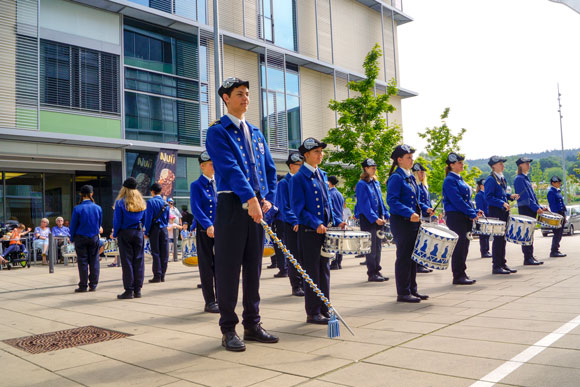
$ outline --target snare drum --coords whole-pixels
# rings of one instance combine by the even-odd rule
[[[449,262],[458,240],[458,235],[446,227],[430,224],[422,224],[417,235],[413,253],[411,258],[417,263],[429,268],[440,270],[444,270],[448,268]]]
[[[557,229],[562,227],[564,222],[564,218],[562,215],[548,211],[544,211],[543,213],[538,215],[538,222],[542,226],[548,228]]]
[[[144,245],[144,257],[147,258],[152,258],[152,255],[150,241],[149,239],[146,239]]]
[[[510,215],[508,219],[505,238],[509,242],[514,243],[519,245],[528,246],[533,244],[534,228],[535,230],[536,221],[534,218],[522,215]]]
[[[474,219],[472,233],[478,235],[501,236],[505,236],[506,222],[500,220],[496,218],[480,218],[475,220]]]
[[[76,256],[76,252],[74,243],[70,243],[66,244],[63,244],[61,247],[61,253],[63,257],[67,258],[74,257]]]
[[[352,255],[369,254],[371,251],[371,233],[363,231],[341,230],[328,230],[325,235],[325,239],[322,248],[322,256],[334,256],[334,254]]]
[[[107,256],[114,256],[119,255],[118,245],[116,239],[111,239],[113,240],[107,240],[104,244],[104,254]]]

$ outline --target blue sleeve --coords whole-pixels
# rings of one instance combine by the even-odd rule
[[[341,194],[337,191],[332,196],[331,203],[332,201],[332,206],[333,224],[334,226],[338,226],[343,221],[342,218]]]
[[[489,206],[490,205],[499,208],[503,208],[503,205],[508,201],[503,201],[494,196],[495,191],[500,188],[496,181],[492,178],[487,178],[484,184],[485,189],[484,194],[485,192],[485,198]]]
[[[229,137],[223,127],[217,125],[209,128],[207,133],[206,146],[208,152],[212,160],[216,174],[222,179],[226,180],[233,191],[240,199],[242,203],[246,203],[250,199],[256,196],[250,184],[245,175],[240,168],[230,145]],[[274,183],[275,181],[275,169],[274,171]],[[268,183],[270,187],[270,181]]]
[[[275,199],[277,186],[277,176],[276,167],[271,155],[268,145],[265,139],[262,134],[262,138],[265,149],[264,155],[264,159],[266,174],[267,183],[269,191],[265,198],[269,202],[273,203]]]
[[[550,211],[554,212],[558,212],[559,210],[559,205],[557,201],[557,196],[554,190],[550,189],[549,189],[547,194],[548,204],[549,202]]]
[[[387,186],[387,203],[391,211],[392,212],[399,215],[404,217],[409,218],[416,212],[411,208],[402,203],[400,195],[401,193],[401,185],[403,184],[403,180],[400,175],[394,174],[388,179]]]
[[[213,224],[209,218],[204,212],[200,205],[202,202],[202,198],[203,192],[198,184],[192,184],[191,191],[191,199],[192,197],[191,206],[191,210],[194,217],[201,225],[205,229],[210,228]]]
[[[355,188],[355,193],[357,201],[357,204],[360,203],[359,207],[360,211],[371,224],[376,222],[378,218],[378,214],[372,209],[371,202],[371,197],[369,193],[368,185],[359,181]]]
[[[514,189],[517,194],[520,195],[517,201],[519,206],[528,206],[532,211],[537,212],[539,207],[536,203],[535,197],[531,197],[530,192],[531,188],[530,186],[528,190],[528,185],[526,180],[522,175],[518,175],[514,180]]]
[[[378,189],[381,194],[379,200],[379,205],[381,205],[383,209],[383,215],[384,219],[390,219],[390,214],[387,208],[385,201],[383,197],[382,190]],[[379,189],[380,187],[380,182],[379,184]]]
[[[102,222],[103,214],[102,207],[97,205],[98,209],[98,228],[97,233],[100,234],[99,231],[99,230],[102,226]]]
[[[76,233],[79,225],[78,212],[77,207],[74,207],[69,228],[70,230],[71,239],[74,239]]]
[[[317,229],[320,224],[324,223],[310,214],[305,208],[306,199],[304,189],[296,174],[290,181],[290,193],[291,207],[293,211],[299,219],[304,221],[305,225],[313,229]]]
[[[121,201],[117,201],[115,204],[114,214],[113,219],[113,237],[116,238],[120,229],[123,217],[121,206]]]
[[[277,198],[279,195],[279,202],[282,207],[283,204],[284,209],[280,208],[280,210],[284,212],[285,221],[293,226],[299,225],[299,221],[296,215],[292,209],[290,205],[290,191],[289,189],[290,183],[286,181],[282,184],[279,184],[278,187]]]
[[[476,218],[477,214],[473,208],[467,203],[465,201],[460,194],[458,185],[457,180],[450,178],[446,178],[443,183],[443,194],[446,200],[452,203],[456,208],[467,216],[471,219]]]
[[[152,199],[149,199],[146,204],[146,208],[144,218],[145,235],[147,235],[148,236],[152,225],[151,224],[153,216],[152,213]]]
[[[487,217],[488,213],[487,207],[485,201],[485,197],[483,193],[481,194],[479,194],[479,193],[475,195],[475,201],[477,209],[478,210],[482,210]]]

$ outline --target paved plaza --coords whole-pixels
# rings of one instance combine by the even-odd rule
[[[137,385],[146,386],[333,386],[469,386],[473,384],[488,386],[499,380],[498,385],[539,386],[579,386],[580,380],[580,235],[562,238],[562,251],[569,255],[564,258],[548,258],[551,237],[547,238],[536,232],[536,256],[546,263],[539,267],[524,266],[520,246],[507,245],[508,264],[519,271],[507,276],[491,276],[491,259],[479,258],[479,243],[472,240],[468,262],[468,274],[478,282],[472,286],[452,286],[450,270],[418,275],[419,291],[431,295],[430,300],[415,304],[397,304],[393,273],[395,249],[387,246],[383,252],[383,273],[391,278],[387,283],[366,283],[366,268],[359,265],[360,259],[345,258],[342,271],[331,271],[331,300],[356,333],[353,337],[341,325],[341,337],[333,339],[326,338],[326,326],[305,324],[304,299],[291,296],[288,279],[272,278],[276,270],[263,269],[261,285],[263,327],[280,335],[280,343],[272,345],[249,342],[244,353],[226,352],[221,346],[218,315],[204,313],[197,269],[172,262],[165,283],[144,285],[142,299],[117,300],[116,295],[122,291],[120,268],[103,267],[97,293],[73,294],[77,279],[76,266],[57,266],[53,274],[44,266],[0,272],[0,340],[87,326],[109,329],[132,335],[124,338],[33,355],[0,342],[1,386]],[[151,277],[148,263],[146,279]]]

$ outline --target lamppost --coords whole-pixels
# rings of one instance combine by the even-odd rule
[[[558,96],[558,110],[560,122],[561,141],[562,155],[563,180],[564,196],[565,204],[568,204],[567,195],[567,186],[566,182],[567,180],[566,176],[565,155],[564,148],[563,135],[562,118],[563,118],[561,110],[562,107],[561,102],[561,94],[559,91],[559,83],[557,84]]]
[[[221,98],[218,93],[219,88],[221,85],[221,75],[220,54],[221,44],[220,46],[219,29],[219,21],[218,4],[218,0],[213,0],[213,16],[214,38],[214,63],[215,85],[215,104],[216,118],[214,119],[219,119],[221,116]]]

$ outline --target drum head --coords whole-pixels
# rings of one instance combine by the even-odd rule
[[[442,238],[454,239],[458,239],[458,235],[447,227],[437,225],[425,224],[420,226],[422,230],[423,228],[426,232],[430,233],[435,236]]]
[[[528,216],[522,215],[512,215],[511,214],[510,219],[514,221],[518,221],[524,223],[535,223],[536,221],[536,219]]]

